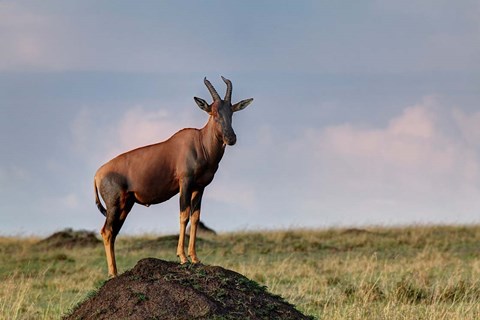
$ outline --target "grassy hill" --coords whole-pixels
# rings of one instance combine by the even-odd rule
[[[268,288],[270,292],[280,295],[306,314],[325,319],[478,319],[480,314],[480,226],[413,226],[394,228],[375,227],[360,229],[293,230],[281,231],[229,233],[201,238],[197,252],[204,263],[234,270]],[[33,238],[0,237],[0,319],[58,319],[86,297],[106,280],[107,272],[103,244],[85,241],[83,235],[77,244],[70,239],[64,248],[57,239],[51,242]],[[170,237],[149,236],[119,237],[116,244],[117,260],[120,273],[130,269],[142,258],[153,257],[176,261],[176,238]]]

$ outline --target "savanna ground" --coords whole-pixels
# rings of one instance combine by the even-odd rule
[[[304,313],[322,319],[480,319],[480,226],[412,226],[399,228],[375,227],[360,229],[294,230],[282,231],[230,233],[205,238],[199,242],[198,252],[204,263],[234,270],[267,287],[270,292],[280,295]],[[58,319],[105,282],[107,272],[103,244],[66,248],[36,244],[40,239],[3,237],[0,242],[0,319]],[[175,251],[176,239],[146,235],[118,237],[116,249],[120,273],[131,268],[142,258],[153,257],[176,261]]]

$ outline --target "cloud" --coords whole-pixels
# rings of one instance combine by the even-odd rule
[[[18,3],[9,1],[4,1],[0,3],[0,39],[2,39],[2,49],[0,52],[0,71],[5,70],[23,70],[27,69],[36,70],[40,68],[51,70],[58,70],[62,60],[61,56],[63,51],[55,44],[59,34],[62,30],[52,17],[45,14],[38,13],[27,9]]]
[[[125,113],[115,127],[117,128],[115,134],[118,138],[118,148],[122,150],[129,150],[144,145],[156,143],[165,140],[182,128],[182,124],[172,116],[164,108],[157,111],[146,111],[140,106],[136,106]]]
[[[17,186],[18,182],[24,183],[28,183],[31,179],[31,173],[27,169],[14,164],[10,165],[5,165],[2,167],[0,167],[0,190],[5,191],[12,188],[12,185]]]
[[[2,42],[2,49],[0,53],[0,71],[104,71],[127,72],[205,72],[206,69],[220,71],[244,68],[237,61],[246,61],[241,57],[250,51],[238,51],[240,44],[223,29],[228,28],[233,32],[233,26],[225,25],[223,19],[204,19],[204,13],[211,13],[208,7],[192,2],[189,6],[190,10],[186,10],[184,5],[145,4],[141,5],[115,4],[116,10],[112,10],[111,5],[96,6],[86,3],[65,4],[62,2],[26,4],[3,0],[0,4],[0,38]],[[220,47],[218,43],[229,43]],[[223,6],[219,6],[224,10],[231,12]]]
[[[285,165],[296,162],[306,172],[300,179],[303,192],[305,210],[318,210],[328,215],[330,210],[340,217],[339,221],[348,216],[350,222],[362,222],[362,217],[367,217],[377,222],[436,221],[444,219],[451,222],[457,219],[473,219],[472,212],[480,211],[480,143],[474,137],[479,135],[480,113],[466,114],[455,108],[442,107],[436,97],[426,97],[420,102],[404,109],[402,113],[394,117],[383,127],[347,123],[329,126],[319,129],[306,129],[300,139],[291,140],[290,147],[292,156],[285,159]],[[451,134],[456,131],[462,134]]]
[[[205,194],[205,198],[216,201],[220,203],[224,203],[241,208],[247,208],[251,210],[256,204],[256,198],[254,192],[251,188],[251,184],[246,181],[236,181],[231,174],[222,170],[219,176],[208,190]]]
[[[466,114],[460,109],[456,107],[453,111],[453,116],[456,122],[461,133],[461,136],[467,144],[473,148],[478,147],[480,143],[480,111],[472,114]]]
[[[87,163],[99,165],[107,161],[121,153],[143,146],[160,142],[165,140],[181,129],[198,122],[192,118],[190,110],[184,113],[180,112],[173,114],[163,108],[152,110],[140,105],[136,105],[127,109],[115,119],[115,118],[105,125],[99,125],[98,119],[94,119],[94,113],[88,108],[84,108],[80,110],[73,120],[70,127],[72,140],[71,147],[73,152],[82,156]]]
[[[345,159],[349,158],[359,162],[366,162],[378,167],[402,168],[403,169],[424,167],[425,170],[445,170],[452,166],[453,157],[452,150],[455,146],[450,143],[447,138],[436,125],[435,114],[432,107],[434,103],[433,98],[429,97],[417,105],[405,109],[401,115],[390,120],[386,128],[363,128],[350,124],[346,124],[328,127],[323,130],[318,149],[321,153],[330,153]]]
[[[54,204],[61,209],[61,212],[68,211],[80,208],[80,203],[79,196],[74,193],[67,193],[69,194],[64,194],[53,197],[46,198],[42,200],[41,207],[46,212],[51,211],[46,208],[51,208],[52,204]]]
[[[342,73],[381,73],[390,72],[401,73],[425,70],[471,72],[480,68],[477,57],[480,51],[477,36],[480,26],[475,14],[479,12],[478,4],[455,2],[439,5],[426,1],[405,4],[392,1],[376,3],[372,6],[343,4],[333,5],[304,3],[276,6],[274,11],[270,5],[257,6],[255,13],[248,11],[249,5],[226,4],[219,6],[190,2],[188,11],[184,5],[145,4],[137,5],[115,3],[115,11],[108,3],[103,6],[92,6],[87,2],[68,4],[61,2],[30,5],[9,1],[0,3],[0,37],[2,44],[0,55],[0,70],[44,71],[87,70],[142,72],[204,72],[209,69],[217,72],[242,71],[292,71]],[[300,22],[288,26],[284,21],[292,18]],[[204,19],[205,15],[214,13],[219,19]],[[232,19],[242,21],[241,25],[230,23]]]

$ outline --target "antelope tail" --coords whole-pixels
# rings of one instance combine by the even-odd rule
[[[107,210],[106,212],[106,210],[103,206],[99,198],[98,190],[96,182],[96,179],[94,179],[94,184],[95,200],[98,210],[106,217]]]

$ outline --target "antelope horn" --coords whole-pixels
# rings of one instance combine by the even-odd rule
[[[228,79],[227,79],[222,76],[222,80],[226,83],[227,87],[226,95],[225,96],[224,100],[230,102],[231,102],[232,88],[232,82]]]
[[[214,101],[221,100],[220,97],[215,89],[212,84],[208,81],[206,77],[204,78],[204,82],[210,93]]]

